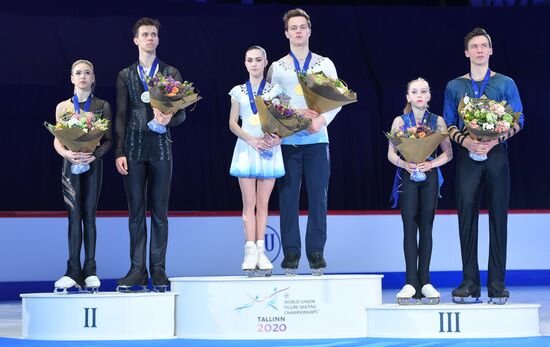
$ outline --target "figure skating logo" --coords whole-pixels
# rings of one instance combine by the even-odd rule
[[[272,309],[278,311],[280,310],[276,307],[279,294],[286,291],[290,289],[290,287],[286,287],[288,288],[280,289],[274,288],[272,293],[264,296],[256,295],[244,294],[249,298],[249,302],[245,304],[235,308],[235,311],[239,312],[243,310],[251,308],[255,306],[260,306],[262,310],[265,309]]]
[[[278,232],[271,226],[267,225],[264,240],[265,238],[265,246],[266,254],[272,263],[277,259],[281,252],[281,245],[280,236]]]

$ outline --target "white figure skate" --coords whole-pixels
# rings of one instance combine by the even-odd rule
[[[419,300],[412,297],[417,293],[415,289],[412,285],[408,284],[407,284],[397,293],[396,297],[398,305],[411,305],[418,304]]]
[[[430,284],[426,284],[422,287],[421,292],[424,297],[425,297],[422,301],[422,303],[431,305],[435,305],[440,303],[440,293]]]
[[[92,276],[88,276],[85,280],[85,289],[89,292],[93,293],[97,293],[101,283],[98,277],[94,275]]]
[[[57,294],[68,294],[70,289],[74,287],[78,289],[79,292],[81,289],[81,287],[76,281],[71,278],[67,276],[63,276],[58,280],[54,283],[54,293]]]
[[[272,266],[272,264],[265,254],[265,241],[263,240],[257,240],[256,243],[258,253],[258,257],[257,268],[258,268],[261,275],[268,277],[272,275],[273,264]]]
[[[256,272],[258,261],[258,250],[256,244],[252,241],[246,241],[245,246],[245,254],[244,259],[242,265],[242,269],[249,277],[253,277]]]

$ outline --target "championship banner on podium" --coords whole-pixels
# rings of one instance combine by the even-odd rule
[[[325,338],[350,338],[366,336],[366,306],[381,304],[381,283],[382,275],[327,275],[323,276],[281,276],[252,278],[238,277],[187,277],[171,278],[171,289],[181,293],[176,300],[176,335],[181,338],[198,339],[298,339]]]

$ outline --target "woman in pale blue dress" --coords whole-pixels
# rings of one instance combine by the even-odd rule
[[[280,145],[280,138],[271,134],[265,134],[262,130],[259,116],[254,101],[254,96],[261,95],[266,101],[282,93],[280,86],[267,83],[264,78],[264,71],[267,64],[266,50],[258,46],[252,46],[246,51],[245,60],[245,65],[249,74],[249,80],[244,84],[233,87],[229,93],[231,97],[231,107],[229,121],[229,128],[238,137],[234,151],[229,174],[238,178],[243,200],[243,220],[245,236],[245,255],[242,266],[243,270],[250,274],[258,269],[270,276],[273,266],[265,254],[265,248],[264,239],[267,222],[269,199],[275,183],[275,179],[285,174]],[[239,126],[239,117],[242,122]]]

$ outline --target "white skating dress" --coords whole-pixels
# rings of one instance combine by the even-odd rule
[[[237,177],[265,179],[266,178],[277,178],[283,176],[285,173],[280,144],[272,148],[273,155],[267,158],[263,156],[257,151],[240,138],[238,138],[235,146],[230,169],[230,175]],[[234,86],[229,93],[230,97],[239,102],[240,118],[242,123],[241,128],[247,133],[256,137],[262,137],[263,135],[260,122],[258,117],[253,117],[253,113],[250,104],[246,84]],[[282,93],[282,88],[277,85],[266,83],[263,93],[264,99],[268,100]],[[255,96],[257,92],[257,87],[252,89]]]

